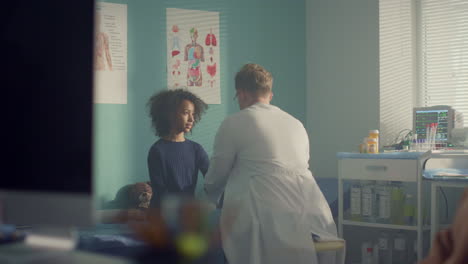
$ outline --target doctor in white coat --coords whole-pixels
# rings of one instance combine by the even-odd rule
[[[235,76],[236,96],[241,110],[225,119],[218,130],[215,140],[213,153],[208,171],[205,177],[205,191],[211,200],[218,203],[224,192],[224,199],[220,222],[223,251],[229,264],[303,264],[319,263],[311,235],[325,239],[337,239],[336,227],[329,207],[312,174],[308,168],[309,152],[308,136],[301,122],[279,108],[270,104],[273,95],[271,90],[273,81],[271,74],[261,66],[256,64],[245,64]]]

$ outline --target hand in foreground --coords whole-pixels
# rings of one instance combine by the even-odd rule
[[[467,248],[468,244],[468,226],[467,222],[468,216],[468,188],[465,188],[465,190],[459,204],[452,226],[448,229],[439,231],[434,239],[433,244],[428,256],[419,263],[421,264],[463,264],[468,263],[468,252]]]

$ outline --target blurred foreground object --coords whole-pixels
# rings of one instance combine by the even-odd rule
[[[213,213],[209,205],[201,201],[190,198],[179,196],[168,196],[163,199],[159,208],[151,208],[146,211],[146,221],[138,224],[128,223],[135,231],[137,236],[155,250],[147,256],[142,256],[142,263],[146,263],[144,258],[153,260],[164,261],[163,263],[208,263],[209,251],[220,247],[219,231],[214,221],[210,221],[210,217]]]
[[[427,257],[419,263],[421,264],[463,264],[468,263],[468,252],[467,248],[468,242],[468,226],[467,222],[468,216],[468,188],[466,188],[461,199],[452,225],[447,229],[439,231],[434,239],[433,245]]]

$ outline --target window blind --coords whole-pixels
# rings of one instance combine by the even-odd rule
[[[413,42],[414,36],[413,9],[412,0],[379,0],[379,57],[380,125],[380,130],[381,146],[392,144],[400,132],[406,129],[412,129],[412,111],[414,104],[414,60]]]
[[[448,105],[463,113],[464,121],[464,126],[468,127],[468,0],[420,0],[419,15],[420,13],[420,23],[418,27],[420,34],[420,87],[420,105],[424,106],[443,105]]]

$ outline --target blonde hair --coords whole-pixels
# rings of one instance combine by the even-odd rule
[[[249,63],[244,65],[237,73],[235,77],[235,88],[244,90],[261,97],[263,97],[271,93],[273,81],[273,78],[270,72],[260,65],[256,64]]]

